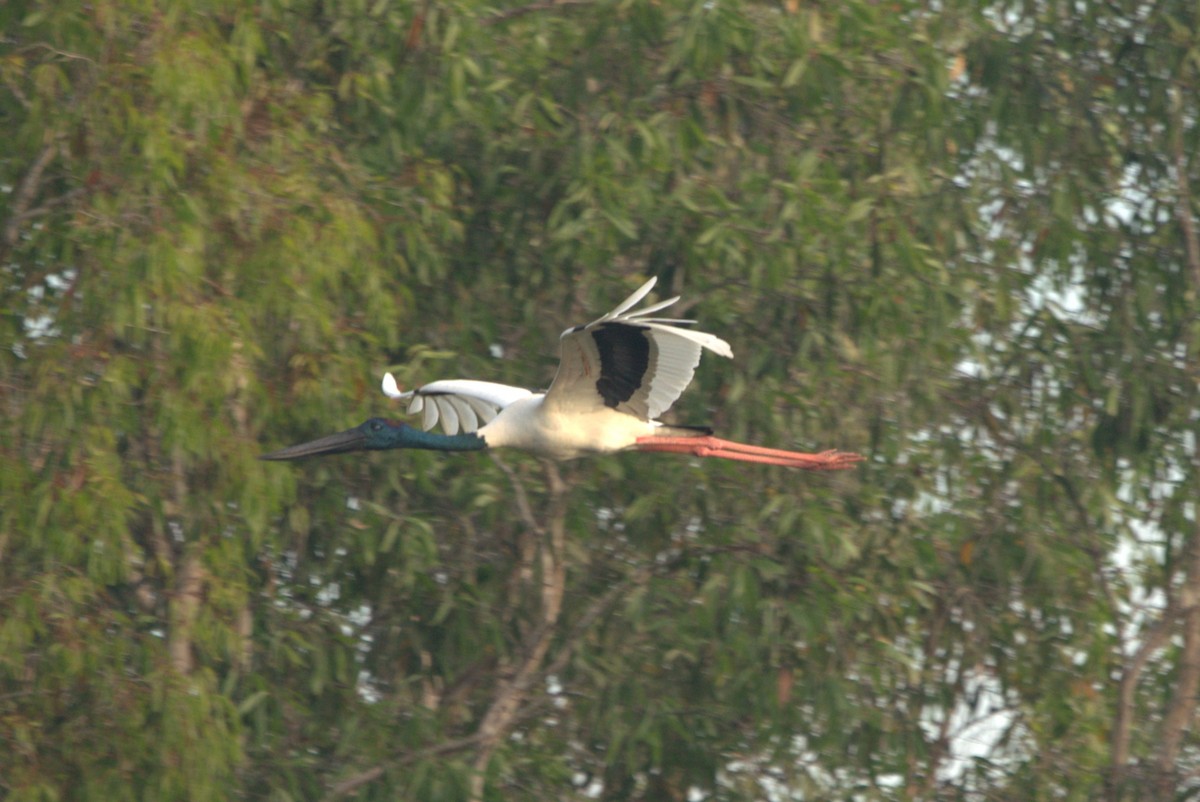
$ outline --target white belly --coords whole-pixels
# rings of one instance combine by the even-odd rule
[[[543,404],[544,395],[538,394],[517,401],[504,408],[496,418],[478,431],[490,448],[510,447],[528,451],[537,455],[560,460],[570,459],[593,453],[610,453],[632,447],[638,438],[652,434],[657,425],[605,407],[587,411],[573,411],[568,415],[550,413]]]

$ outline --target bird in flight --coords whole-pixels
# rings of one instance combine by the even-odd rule
[[[390,398],[408,400],[408,413],[422,415],[421,427],[385,418],[372,418],[352,429],[262,455],[263,460],[284,460],[355,451],[411,448],[450,451],[514,448],[555,460],[622,451],[666,452],[816,470],[844,470],[864,459],[860,455],[834,450],[806,453],[742,444],[713,437],[711,429],[658,422],[691,382],[703,349],[732,359],[730,344],[716,336],[686,328],[696,321],[651,317],[679,300],[678,296],[630,312],[656,285],[653,277],[613,310],[594,321],[562,332],[560,364],[550,388],[543,392],[477,380],[440,380],[403,393],[390,372],[383,377],[383,392]],[[431,431],[440,421],[444,434]]]

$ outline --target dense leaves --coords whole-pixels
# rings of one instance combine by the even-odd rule
[[[6,346],[0,354],[0,795],[10,799],[360,799],[1167,798],[1193,795],[1198,746],[1191,732],[1200,680],[1200,552],[1195,511],[1199,236],[1196,230],[1197,10],[1186,4],[663,2],[454,3],[98,1],[0,4],[0,283]],[[630,454],[550,467],[523,456],[384,454],[283,465],[256,461],[262,451],[343,428],[386,408],[376,382],[388,368],[407,386],[445,376],[544,386],[553,374],[557,332],[609,307],[650,275],[735,348],[735,362],[708,358],[671,417],[755,443],[863,451],[870,461],[835,476]]]

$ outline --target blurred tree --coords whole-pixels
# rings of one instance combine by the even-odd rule
[[[1195,793],[1195,699],[1200,677],[1200,561],[1195,508],[1199,255],[1195,226],[1197,18],[1192,5],[744,2],[367,3],[98,1],[0,5],[0,118],[9,137],[0,162],[0,290],[9,338],[0,358],[0,793],[9,799],[670,799],[1167,798]],[[548,467],[526,457],[384,454],[284,466],[256,462],[260,451],[346,426],[384,408],[375,382],[386,367],[410,383],[460,375],[544,387],[554,372],[556,334],[624,296],[649,274],[696,305],[685,311],[734,344],[736,362],[708,360],[672,415],[751,442],[869,451],[861,471],[833,477],[663,457],[618,456]]]

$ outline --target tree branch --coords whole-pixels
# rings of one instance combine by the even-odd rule
[[[601,597],[593,601],[574,624],[554,658],[527,686],[532,687],[545,677],[562,671],[577,647],[584,639],[596,621],[632,588],[643,584],[656,574],[675,565],[654,563],[641,568],[629,578],[613,586]],[[421,749],[401,754],[389,761],[377,764],[333,785],[324,798],[325,802],[332,802],[381,777],[388,769],[409,765],[424,759],[458,753],[477,747],[482,743],[484,736],[482,728],[471,735]],[[537,713],[545,703],[526,703],[516,711],[512,723],[518,723]]]
[[[565,587],[565,526],[567,490],[553,463],[546,462],[546,467],[550,497],[548,525],[541,529],[540,547],[542,567],[542,620],[526,640],[526,655],[510,681],[502,682],[477,732],[480,740],[480,748],[473,765],[474,773],[471,782],[471,799],[475,802],[482,802],[487,767],[499,743],[510,731],[528,691],[540,675],[539,671],[555,632],[560,615]]]
[[[1183,647],[1180,655],[1174,691],[1163,721],[1157,764],[1158,799],[1171,798],[1176,766],[1184,734],[1194,717],[1197,704],[1197,692],[1200,687],[1200,524],[1193,531],[1183,583],[1179,591],[1180,610],[1183,620]]]
[[[1161,618],[1146,630],[1141,644],[1122,673],[1118,689],[1118,701],[1110,741],[1110,763],[1109,798],[1115,802],[1121,798],[1125,771],[1130,759],[1130,746],[1135,710],[1135,699],[1138,682],[1151,657],[1165,645],[1171,630],[1171,624],[1175,616],[1169,604]]]
[[[194,665],[192,631],[203,591],[205,573],[199,548],[195,547],[187,552],[182,558],[179,570],[176,590],[171,602],[171,626],[168,642],[168,650],[172,667],[180,674],[185,676],[190,674]]]
[[[1110,738],[1110,755],[1107,784],[1107,797],[1114,802],[1122,798],[1126,771],[1130,760],[1131,740],[1136,710],[1135,698],[1138,685],[1146,666],[1150,660],[1166,643],[1176,616],[1174,599],[1170,597],[1160,619],[1140,632],[1141,642],[1130,661],[1123,666],[1118,687],[1118,698]],[[1127,632],[1119,612],[1120,608],[1106,577],[1102,547],[1098,545],[1100,540],[1078,490],[1065,473],[1051,472],[1046,464],[1041,467],[1051,474],[1064,491],[1089,541],[1088,552],[1093,561],[1097,583],[1113,616],[1117,643],[1123,656],[1128,642]]]
[[[1176,766],[1184,736],[1196,713],[1197,693],[1200,689],[1200,523],[1194,529],[1188,548],[1182,583],[1177,593],[1178,605],[1173,615],[1170,603],[1161,623],[1161,640],[1165,641],[1171,627],[1177,618],[1182,618],[1183,644],[1178,660],[1174,689],[1163,719],[1156,765],[1155,785],[1157,798],[1170,798],[1176,783]],[[1192,284],[1188,294],[1193,300],[1200,289],[1200,244],[1193,218],[1188,162],[1183,142],[1183,87],[1176,85],[1171,87],[1171,146],[1177,186],[1176,210],[1180,225]]]
[[[1183,141],[1183,131],[1184,127],[1182,105],[1183,90],[1178,86],[1173,86],[1171,93],[1172,115],[1172,147],[1177,186],[1177,198],[1176,209],[1183,235],[1187,258],[1192,280],[1192,295],[1200,291],[1200,238],[1198,238],[1193,219],[1188,166]]]
[[[5,256],[16,244],[20,236],[21,224],[27,217],[28,210],[40,188],[44,171],[58,153],[58,137],[51,134],[50,139],[20,182],[14,195],[10,213],[0,243],[3,247],[0,256]]]

